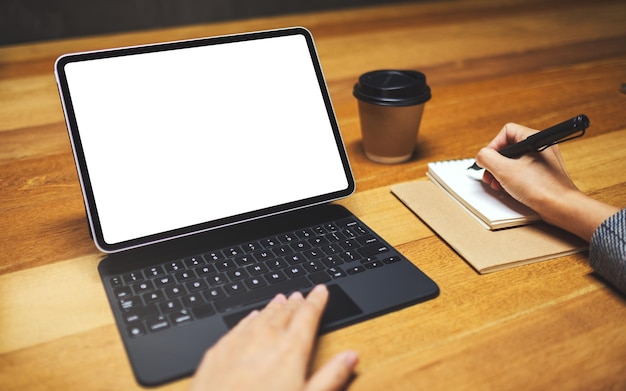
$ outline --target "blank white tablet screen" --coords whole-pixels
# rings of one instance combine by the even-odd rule
[[[65,65],[65,71],[104,240],[109,245],[346,189],[348,184],[327,111],[305,39],[301,34],[281,37],[74,62]]]

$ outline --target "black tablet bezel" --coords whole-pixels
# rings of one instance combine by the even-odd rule
[[[355,189],[355,182],[325,80],[311,33],[303,27],[261,31],[239,34],[137,46],[70,54],[59,57],[55,64],[55,73],[80,181],[92,236],[98,248],[105,252],[116,252],[207,231],[234,224],[337,200],[351,195]],[[72,102],[71,94],[65,72],[65,67],[70,63],[96,59],[190,48],[209,45],[216,45],[253,40],[268,39],[291,35],[302,35],[306,40],[312,62],[327,111],[329,120],[334,136],[348,186],[344,189],[251,212],[172,230],[158,233],[117,243],[107,243],[104,237],[84,152]]]

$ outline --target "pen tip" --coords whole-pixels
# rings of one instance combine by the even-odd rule
[[[482,168],[475,162],[471,165],[473,166],[468,167],[467,170],[481,170]]]
[[[475,163],[474,164],[466,169],[466,175],[469,177],[478,181],[481,181],[483,176],[484,170],[479,166]]]

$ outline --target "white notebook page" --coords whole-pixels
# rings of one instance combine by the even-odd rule
[[[470,177],[467,173],[467,168],[474,164],[474,159],[462,159],[434,162],[428,164],[428,175],[430,179],[441,187],[452,197],[483,222],[483,225],[490,229],[498,229],[522,225],[541,220],[536,212],[515,200],[503,191],[495,191],[481,181]]]

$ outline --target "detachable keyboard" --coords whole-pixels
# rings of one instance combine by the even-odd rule
[[[366,226],[354,219],[348,218],[336,222],[313,226],[224,248],[217,249],[182,259],[176,259],[122,274],[108,277],[107,283],[112,290],[122,313],[126,331],[131,337],[137,337],[215,314],[224,312],[272,297],[279,293],[286,293],[309,288],[315,284],[324,283],[380,267],[399,260],[397,254]]]

